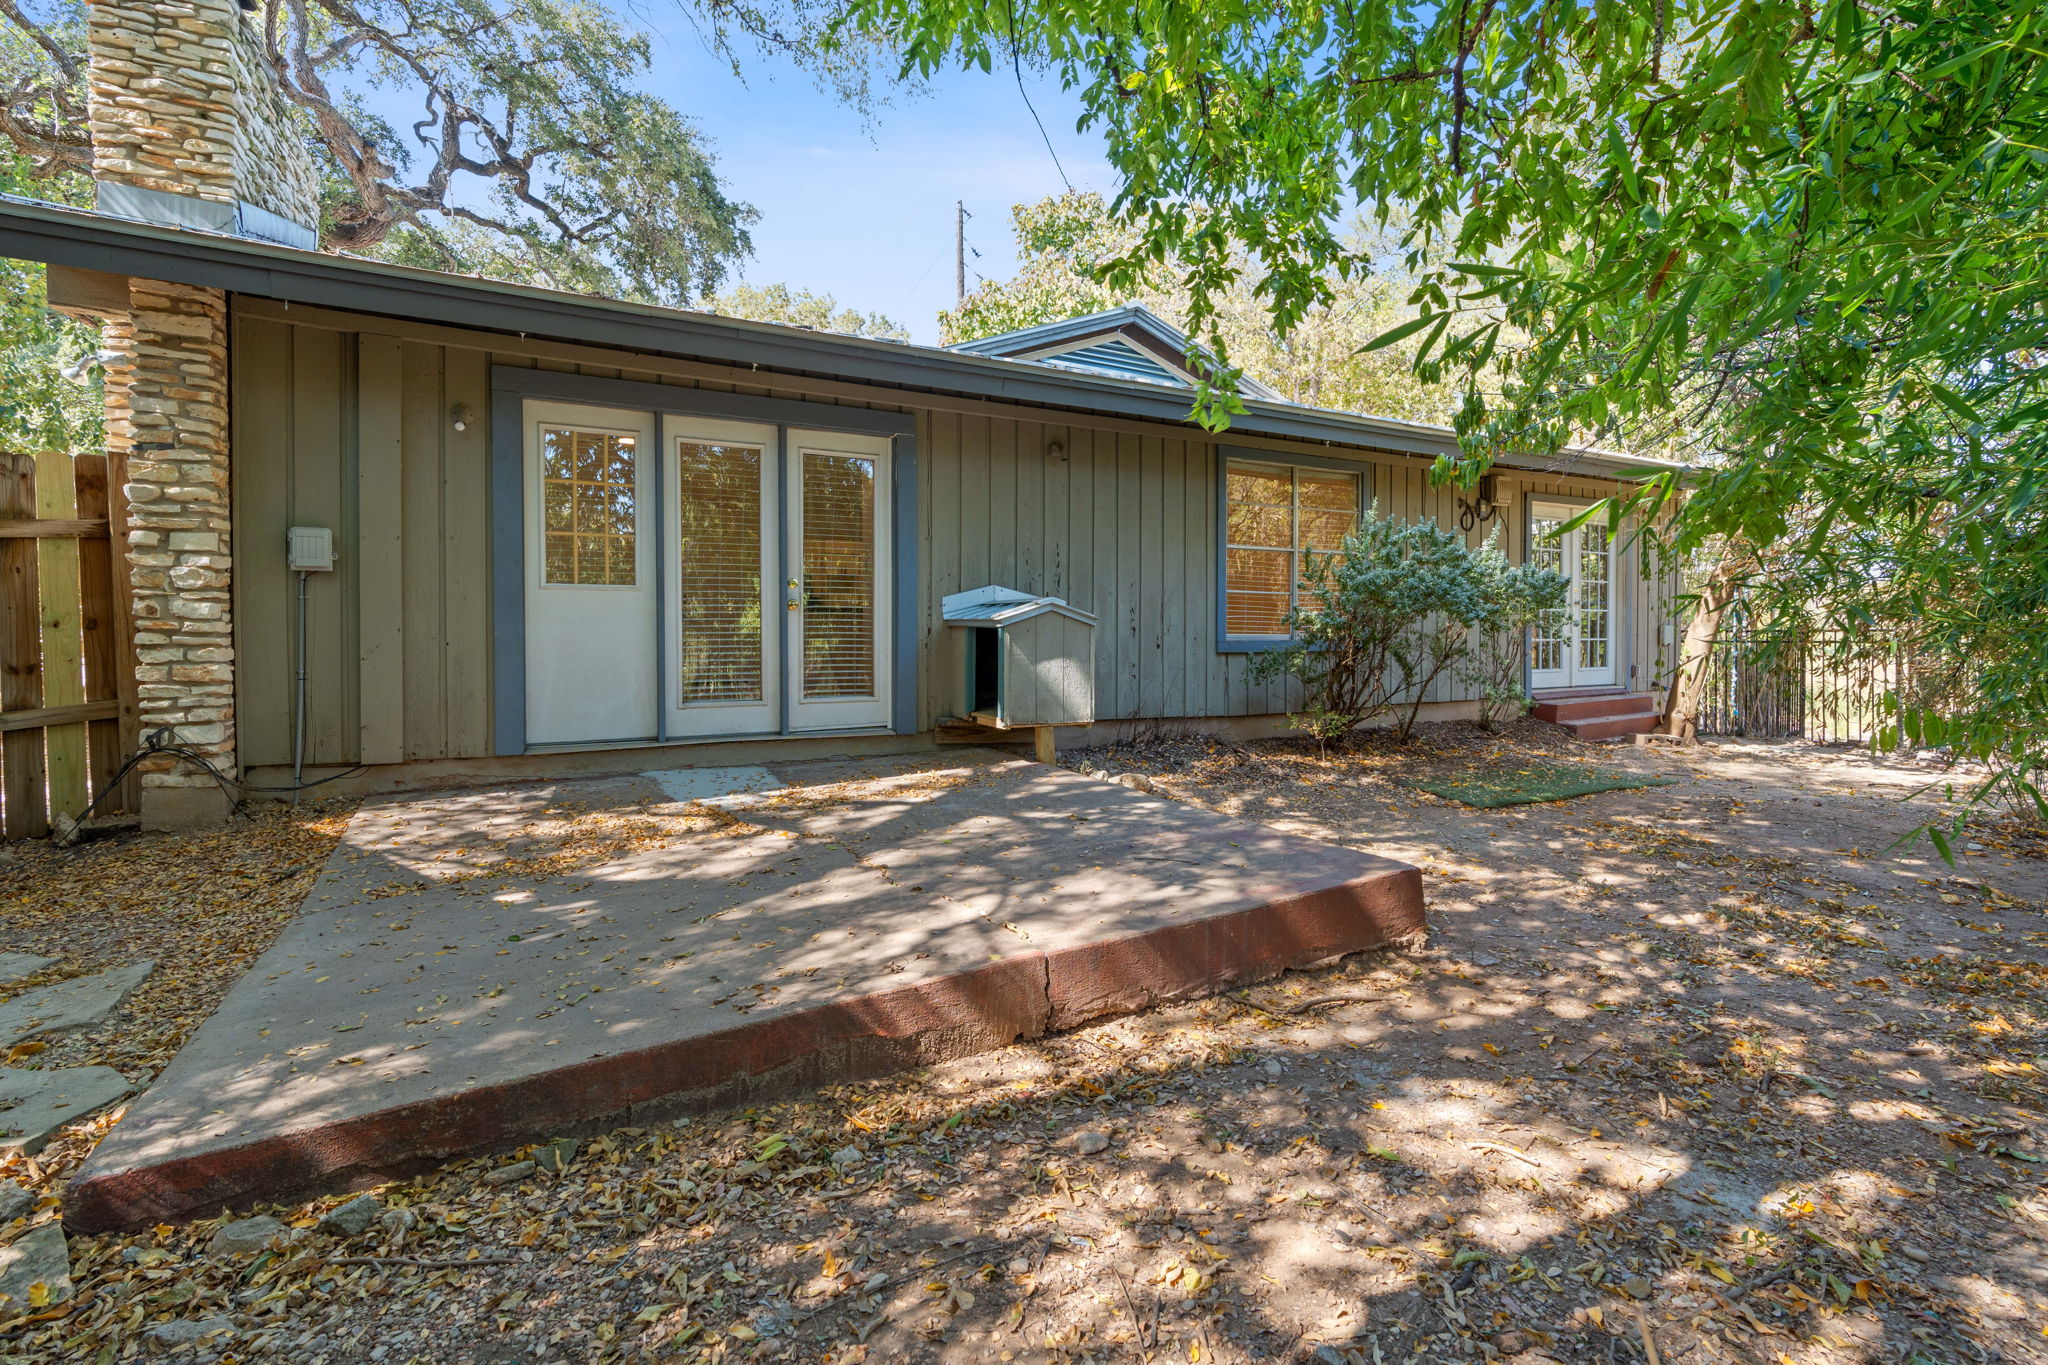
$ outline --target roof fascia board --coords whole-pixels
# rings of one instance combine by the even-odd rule
[[[813,372],[899,387],[915,385],[1032,406],[1082,408],[1185,427],[1193,425],[1184,396],[1156,385],[1018,364],[1004,359],[804,332],[609,300],[597,300],[467,277],[448,276],[263,243],[159,227],[51,206],[0,201],[0,255],[394,317],[723,361],[737,366]],[[1457,450],[1455,434],[1445,429],[1253,399],[1232,423],[1234,430],[1273,438],[1368,445],[1400,453],[1434,456]],[[1587,452],[1541,463],[1500,462],[1552,474],[1566,467],[1601,476],[1653,474],[1662,466]]]
[[[665,415],[723,417],[825,431],[847,431],[889,436],[914,435],[916,419],[912,413],[850,407],[795,399],[761,396],[503,365],[491,366],[492,391],[513,393],[525,397],[649,411]]]
[[[1184,346],[1187,339],[1156,315],[1138,305],[1127,305],[1095,313],[1062,319],[987,337],[952,344],[947,349],[958,353],[1011,356],[1083,337],[1120,331],[1126,327],[1148,327],[1165,342]]]

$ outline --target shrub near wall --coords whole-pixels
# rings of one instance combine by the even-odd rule
[[[1413,522],[1381,515],[1375,503],[1332,555],[1307,555],[1301,604],[1290,613],[1291,643],[1254,659],[1250,674],[1256,681],[1288,676],[1300,680],[1306,702],[1292,722],[1326,747],[1382,717],[1399,714],[1399,738],[1410,736],[1428,690],[1445,673],[1479,660],[1472,673],[1500,681],[1513,659],[1513,700],[1504,680],[1481,706],[1489,724],[1522,698],[1519,667],[1521,630],[1539,613],[1562,605],[1566,580],[1551,571],[1510,565],[1493,540],[1475,551],[1460,535],[1432,521]]]

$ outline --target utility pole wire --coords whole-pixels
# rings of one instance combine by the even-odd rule
[[[956,267],[956,307],[965,300],[966,291],[966,258],[965,221],[969,215],[964,208],[964,201],[956,201],[956,239],[955,243]]]
[[[1020,55],[1016,37],[1014,0],[1007,0],[1006,6],[1011,47],[1013,72],[1020,95],[1031,115],[1065,188],[1071,193],[1074,187],[1066,174],[1051,140],[1026,88],[1022,77]]]

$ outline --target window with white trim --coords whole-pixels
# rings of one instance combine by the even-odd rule
[[[1287,614],[1301,602],[1304,551],[1333,554],[1358,520],[1362,500],[1361,475],[1341,470],[1260,463],[1230,459],[1225,468],[1224,631],[1226,639],[1279,640],[1288,638]]]

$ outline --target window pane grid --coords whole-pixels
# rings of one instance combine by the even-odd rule
[[[1593,671],[1608,667],[1611,554],[1607,527],[1588,524],[1580,529],[1578,601],[1580,630],[1579,643],[1580,651],[1579,666]]]
[[[1571,611],[1568,605],[1545,612],[1530,631],[1531,669],[1539,671],[1555,671],[1563,669]],[[1563,522],[1553,518],[1534,517],[1532,521],[1528,563],[1564,575],[1566,559],[1562,538],[1554,535]]]
[[[1225,470],[1225,634],[1234,637],[1286,637],[1289,611],[1315,602],[1304,580],[1306,550],[1330,556],[1357,522],[1361,498],[1360,479],[1355,474],[1289,466],[1231,462]]]
[[[637,535],[636,440],[635,436],[544,426],[542,436],[543,582],[549,585],[596,586],[635,586],[637,579]]]

